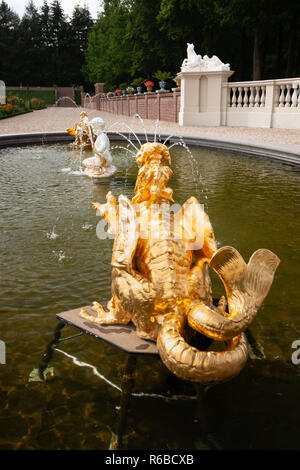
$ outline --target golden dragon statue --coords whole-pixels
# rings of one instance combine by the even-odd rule
[[[238,374],[246,363],[248,355],[248,347],[245,331],[252,321],[271,287],[275,273],[280,261],[276,255],[267,249],[260,249],[254,252],[247,264],[235,248],[227,246],[217,249],[213,229],[208,216],[195,197],[190,197],[177,213],[170,213],[172,190],[166,186],[172,173],[170,155],[166,146],[157,142],[143,144],[136,157],[139,169],[133,199],[120,195],[117,203],[115,197],[109,191],[106,204],[93,203],[93,207],[108,224],[108,232],[115,236],[112,258],[112,296],[106,311],[98,302],[94,302],[95,317],[82,308],[79,315],[88,320],[102,324],[126,324],[133,322],[138,336],[156,342],[162,361],[172,373],[185,380],[207,384],[226,381]],[[195,331],[216,341],[225,341],[225,350],[202,350],[189,344],[191,337]],[[210,268],[214,270],[224,283],[227,299],[222,296],[217,305],[213,304]]]

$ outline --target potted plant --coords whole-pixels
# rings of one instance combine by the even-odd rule
[[[136,89],[131,86],[128,86],[126,89],[127,94],[131,95],[134,94],[135,90]]]
[[[106,94],[107,99],[108,98],[109,99],[113,97],[114,95],[114,93],[110,91]]]
[[[146,85],[147,92],[152,92],[154,84],[154,82],[150,80],[146,80],[144,83],[145,87]]]
[[[122,94],[122,89],[118,88],[115,90],[115,92],[117,96],[121,96]]]
[[[178,88],[179,87],[180,89],[181,83],[181,79],[177,74],[174,78],[174,80]]]
[[[123,83],[119,85],[119,87],[122,91],[122,95],[125,96],[126,94],[126,89],[128,85],[126,84],[128,83],[123,82]]]
[[[172,88],[172,91],[180,91],[181,84],[181,80],[178,75],[175,75],[173,79],[173,80],[176,84],[177,87],[176,88]]]
[[[155,78],[159,80],[160,91],[167,91],[166,88],[166,80],[171,79],[172,77],[170,72],[164,72],[160,70],[159,70],[153,75],[154,77]]]
[[[142,86],[145,80],[144,78],[139,78],[141,77],[134,79],[131,84],[132,86],[137,88],[137,93],[140,94],[143,92],[143,88]]]

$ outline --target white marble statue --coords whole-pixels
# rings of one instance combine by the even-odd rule
[[[230,64],[225,64],[215,55],[210,58],[206,55],[202,58],[202,55],[197,55],[194,49],[194,44],[187,43],[187,58],[183,62],[181,68],[181,72],[192,72],[215,71],[224,71],[222,70],[230,71]]]
[[[99,117],[97,117],[92,120],[90,124],[94,134],[97,136],[93,146],[94,156],[87,159],[83,160],[83,164],[86,168],[84,173],[89,176],[93,178],[103,178],[112,176],[116,172],[116,168],[112,164],[112,157],[110,151],[110,142],[108,137],[104,129],[105,125],[103,119]]]

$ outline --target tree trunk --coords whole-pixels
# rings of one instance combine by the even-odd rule
[[[261,78],[261,65],[262,33],[262,28],[261,24],[257,23],[255,24],[254,33],[254,38],[253,59],[253,80],[260,80]]]

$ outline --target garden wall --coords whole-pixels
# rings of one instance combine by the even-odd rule
[[[98,110],[115,114],[130,116],[138,114],[144,119],[160,120],[174,122],[178,122],[178,116],[180,108],[180,91],[174,91],[170,92],[149,92],[140,94],[121,96],[117,96],[110,98],[95,95],[92,99],[91,107]]]

